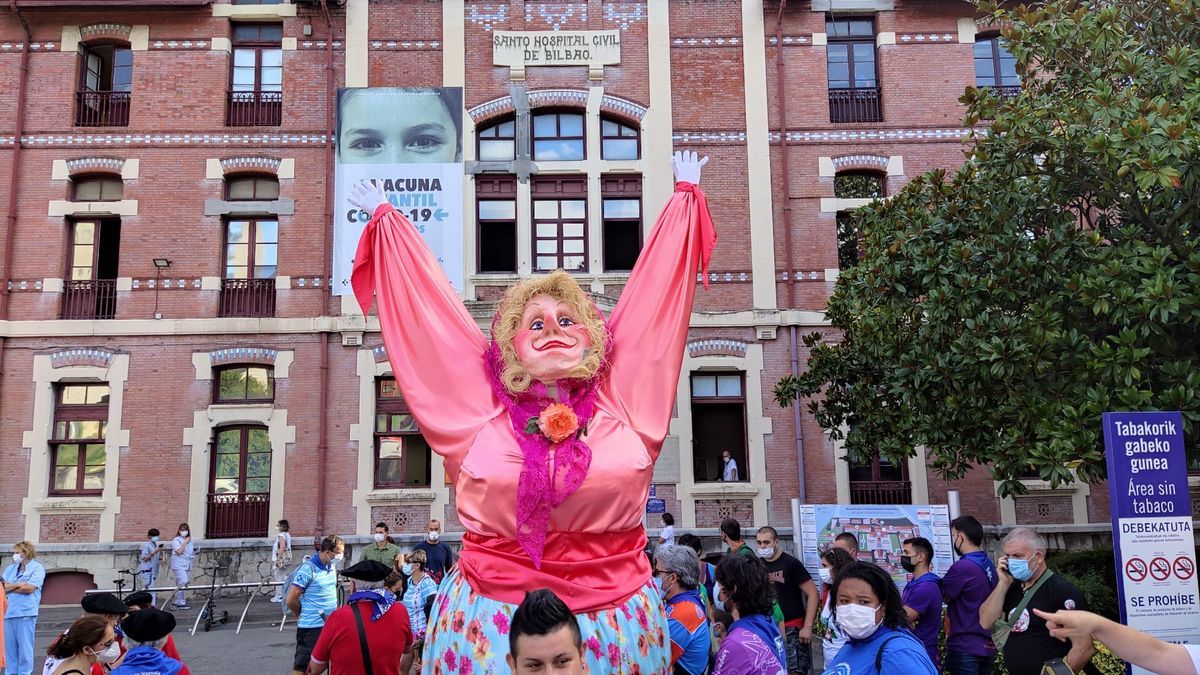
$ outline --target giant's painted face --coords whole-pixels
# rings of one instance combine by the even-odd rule
[[[587,327],[567,303],[548,294],[539,294],[532,297],[525,306],[519,327],[513,341],[518,360],[534,379],[546,382],[552,382],[568,377],[572,370],[578,367],[592,347],[592,340]]]

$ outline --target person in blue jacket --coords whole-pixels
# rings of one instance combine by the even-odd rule
[[[834,582],[831,593],[834,600],[833,618],[838,627],[849,640],[833,661],[826,664],[825,675],[937,675],[937,671],[926,652],[924,645],[906,627],[908,623],[901,596],[890,576],[871,563],[855,562],[844,567]]]

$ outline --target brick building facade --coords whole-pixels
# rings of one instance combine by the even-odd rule
[[[397,532],[420,533],[431,515],[455,531],[454,494],[393,390],[376,320],[330,292],[330,90],[345,86],[460,86],[464,88],[465,301],[484,328],[504,287],[538,269],[533,225],[543,207],[583,211],[585,250],[577,276],[607,311],[619,295],[629,260],[673,189],[668,153],[685,148],[711,157],[702,179],[721,240],[711,262],[708,291],[699,291],[670,435],[655,473],[656,493],[684,529],[715,527],[726,514],[750,524],[791,525],[790,500],[943,502],[948,488],[961,491],[963,510],[991,523],[1082,523],[1108,520],[1104,486],[1077,486],[1001,501],[983,467],[952,487],[928,473],[920,456],[904,466],[849,467],[810,416],[774,405],[771,387],[809,356],[796,336],[829,329],[821,313],[841,265],[853,262],[853,233],[839,235],[839,214],[898,189],[914,175],[962,162],[960,94],[969,85],[1012,86],[1005,50],[975,22],[970,4],[952,0],[797,0],[791,2],[624,0],[395,0],[330,2],[239,3],[226,0],[122,1],[19,0],[0,20],[0,186],[0,208],[14,216],[6,230],[0,341],[0,541],[79,542],[138,541],[150,526],[171,532],[183,520],[205,539],[257,537],[282,516],[300,536],[320,531],[365,534],[382,518]],[[619,64],[512,68],[492,64],[496,31],[614,31],[620,38]],[[522,170],[506,143],[530,119],[535,151]],[[539,162],[537,140],[553,136],[580,157]],[[729,448],[745,481],[717,483],[719,453]]]

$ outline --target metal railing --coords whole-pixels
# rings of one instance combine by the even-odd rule
[[[127,91],[91,91],[85,90],[76,92],[76,126],[127,126],[129,122],[129,114],[131,99],[131,93]]]
[[[275,278],[267,279],[223,279],[222,283],[219,313],[220,317],[275,317],[276,294],[275,289]]]
[[[269,520],[269,493],[233,493],[215,494],[209,493],[207,497],[207,527],[206,538],[258,537],[267,535]]]
[[[882,121],[881,93],[879,88],[859,88],[829,89],[829,104],[830,122],[835,123],[874,122]]]
[[[67,281],[64,287],[60,319],[111,319],[115,317],[116,301],[116,279],[102,279],[101,280]]]
[[[851,504],[912,504],[912,498],[911,481],[850,481]]]
[[[227,102],[227,126],[280,126],[282,119],[282,92],[274,91],[229,91]]]
[[[1020,93],[1021,87],[1020,85],[998,85],[996,86],[989,86],[984,88],[995,93],[1000,98],[1003,100],[1007,100],[1015,98]]]

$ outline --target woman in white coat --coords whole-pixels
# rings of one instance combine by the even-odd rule
[[[188,523],[182,523],[177,530],[177,534],[172,541],[172,552],[170,562],[171,571],[176,580],[176,585],[182,587],[189,583],[192,564],[195,555],[195,551]],[[176,591],[173,608],[179,610],[191,609],[186,603],[183,589]]]

